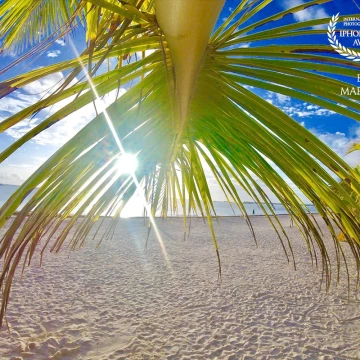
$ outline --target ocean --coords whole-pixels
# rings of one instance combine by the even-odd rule
[[[214,201],[214,205],[217,216],[237,216],[242,215],[239,209],[232,202],[232,206],[225,201]],[[19,187],[15,185],[8,185],[0,184],[0,206],[2,206],[9,198]],[[142,208],[138,201],[135,201],[130,207],[132,209],[124,209],[124,217],[131,217],[142,216]],[[246,211],[248,215],[264,215],[264,213],[256,203],[246,202],[244,204]],[[282,204],[274,203],[274,212],[279,215],[288,213]],[[309,205],[308,208],[313,213],[317,213],[316,209],[313,205]],[[25,202],[33,196],[34,192],[32,192],[25,200]],[[177,214],[181,216],[181,213]]]

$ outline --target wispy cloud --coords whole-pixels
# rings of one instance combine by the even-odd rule
[[[25,106],[27,106],[31,105],[31,102],[25,99],[22,99],[16,96],[9,96],[5,99],[1,99],[0,102],[0,113],[3,112],[9,113],[5,115],[9,115],[17,112],[22,110]]]
[[[0,166],[0,182],[3,183],[8,184],[21,185],[35,170],[41,166],[41,164],[47,159],[31,156],[29,156],[26,163],[20,163],[17,161],[14,162],[10,159],[6,159]]]
[[[282,94],[277,93],[273,96],[275,96],[277,101],[278,101],[278,103],[282,105],[283,104],[289,103],[290,101],[290,97]]]
[[[326,109],[319,107],[321,106],[305,103],[295,103],[291,101],[291,98],[285,95],[271,92],[267,92],[267,95],[265,95],[265,100],[274,105],[277,106],[288,115],[296,119],[311,117],[316,116],[329,116],[335,114],[333,111]]]
[[[358,152],[355,152],[348,154],[347,153],[354,142],[360,142],[360,126],[358,126],[348,135],[342,132],[337,132],[333,133],[327,132],[322,132],[317,129],[308,129],[312,132],[323,142],[328,146],[338,155],[346,161],[350,166],[355,166],[360,164],[360,158]]]
[[[56,90],[64,81],[64,77],[62,73],[58,72],[26,85],[22,90],[14,92],[12,96],[8,98],[0,100],[0,115],[5,115],[9,116],[18,112],[44,97],[48,96]],[[34,138],[31,142],[40,145],[49,145],[59,147],[66,143],[92,119],[96,116],[94,105],[91,103],[68,116],[54,125],[48,130],[41,133]],[[4,132],[13,139],[19,139],[44,119],[61,109],[75,99],[74,95],[44,110],[38,114],[36,118],[32,118],[30,122],[28,117]],[[94,103],[101,109],[99,102],[106,107],[114,101],[117,90],[114,90]],[[126,90],[121,87],[119,95],[121,96]],[[70,85],[77,81],[75,78]]]
[[[69,140],[93,119],[96,115],[93,103],[90,104],[71,114],[48,129],[42,132],[35,137],[26,145],[26,149],[21,148],[12,158],[6,159],[4,163],[0,164],[0,173],[2,182],[13,184],[20,184],[25,180],[55,151]],[[20,90],[15,91],[11,96],[0,100],[0,120],[3,120],[43,98],[48,96],[56,90],[64,81],[63,73],[59,72],[29,84]],[[72,96],[40,112],[32,119],[27,118],[5,131],[5,136],[8,140],[13,141],[20,138],[49,116],[61,109],[76,98]],[[107,107],[114,101],[117,91],[114,90],[101,99],[95,102],[100,109],[103,106]],[[25,164],[21,158],[14,161],[23,151],[31,153],[33,161],[28,162]],[[121,87],[119,97],[127,91]],[[72,85],[78,80],[74,79],[70,85]],[[98,103],[101,102],[102,106]]]
[[[17,93],[17,97],[22,99],[29,98],[29,95],[34,95],[33,102],[38,101],[43,94],[44,96],[46,92],[52,93],[54,89],[53,89],[56,85],[60,85],[64,80],[63,74],[60,72],[52,74],[30,83],[24,86],[22,89],[24,92],[24,94],[21,93]]]
[[[289,97],[284,95],[271,92],[266,92],[265,99],[270,103],[278,107],[288,115],[299,121],[302,126],[307,127],[306,124],[307,119],[319,117],[323,118],[331,116],[336,113],[332,111],[313,104],[305,103],[294,101]],[[349,164],[352,166],[358,165],[360,162],[359,154],[355,152],[350,154],[346,154],[354,142],[360,142],[360,125],[352,129],[346,134],[342,132],[331,132],[314,128],[307,128],[316,136]]]
[[[295,20],[299,22],[311,20],[324,18],[329,16],[324,9],[318,6],[312,6],[301,11],[300,11],[293,14]],[[301,0],[285,0],[281,3],[284,9],[289,9],[306,3],[305,1]]]
[[[58,39],[54,42],[57,44],[63,47],[67,45],[66,44],[64,40],[62,39]]]
[[[53,51],[48,51],[47,53],[47,57],[53,58],[58,57],[61,53],[61,51],[59,50],[51,50]]]

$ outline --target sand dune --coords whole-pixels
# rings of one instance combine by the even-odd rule
[[[297,230],[293,227],[289,230],[296,254],[298,271],[288,264],[275,233],[264,218],[256,216],[253,220],[260,246],[255,246],[244,220],[237,218],[222,218],[216,226],[222,259],[223,276],[221,286],[217,280],[217,261],[208,229],[202,220],[193,220],[190,238],[183,241],[183,226],[181,218],[158,222],[167,253],[167,262],[154,235],[150,239],[148,249],[144,251],[146,230],[141,219],[122,219],[116,230],[114,239],[103,243],[99,249],[95,250],[95,242],[88,242],[84,248],[69,255],[67,250],[58,255],[48,254],[41,269],[36,263],[26,270],[22,280],[18,277],[13,289],[7,315],[9,330],[4,328],[0,335],[0,359],[77,359],[81,360],[160,359],[360,359],[360,292],[352,288],[348,302],[346,280],[337,287],[333,286],[329,294],[319,290],[320,272],[311,267],[311,262]],[[289,228],[288,216],[282,216],[284,224]],[[356,276],[355,267],[351,263],[352,279]]]

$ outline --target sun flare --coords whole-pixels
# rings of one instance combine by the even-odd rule
[[[136,171],[138,164],[138,162],[135,154],[124,154],[119,157],[119,158],[116,165],[120,174],[132,174]]]

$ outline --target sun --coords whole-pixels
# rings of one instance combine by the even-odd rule
[[[121,154],[118,160],[116,165],[118,169],[118,173],[121,174],[134,174],[137,168],[138,164],[138,162],[135,154],[126,153],[122,155]]]

